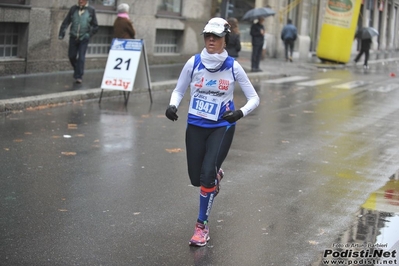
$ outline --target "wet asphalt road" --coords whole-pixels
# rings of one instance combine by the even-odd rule
[[[84,82],[81,84],[75,84],[72,71],[68,71],[49,73],[42,73],[27,75],[8,76],[0,77],[0,101],[2,100],[32,96],[38,96],[47,94],[90,89],[95,88],[100,88],[104,72],[104,70],[86,70],[84,77]],[[181,64],[171,64],[166,67],[163,65],[154,65],[150,66],[150,82],[156,82],[168,80],[176,80],[183,65]]]
[[[154,92],[152,106],[146,92],[131,96],[128,105],[124,107],[122,97],[106,98],[99,106],[96,100],[69,104],[53,108],[40,107],[18,112],[3,114],[0,121],[1,142],[0,151],[1,178],[0,241],[0,265],[301,265],[309,265],[317,261],[324,250],[331,247],[337,239],[356,219],[357,212],[373,192],[384,186],[399,167],[398,121],[399,109],[397,102],[399,91],[392,84],[397,84],[374,69],[367,73],[360,69],[341,72],[320,72],[311,75],[310,79],[339,78],[341,83],[356,80],[360,77],[370,83],[351,90],[335,88],[330,84],[311,87],[294,83],[284,84],[258,83],[257,89],[261,99],[260,107],[239,122],[232,147],[223,167],[226,173],[221,192],[216,199],[210,218],[211,240],[205,248],[192,248],[187,245],[193,232],[198,206],[198,189],[189,185],[185,158],[184,135],[188,98],[181,104],[178,122],[168,121],[163,115],[171,92]],[[238,91],[236,95],[237,106],[242,105],[246,98]]]

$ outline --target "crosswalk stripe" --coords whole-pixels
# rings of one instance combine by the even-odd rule
[[[305,82],[301,82],[295,84],[297,85],[302,86],[316,86],[331,83],[336,81],[339,79],[329,78],[327,79],[323,79],[313,80]]]
[[[353,82],[349,82],[333,86],[331,87],[334,88],[347,89],[351,89],[365,85],[367,83],[364,81],[351,81]]]
[[[399,88],[399,84],[394,84],[390,83],[385,86],[381,86],[374,88],[370,89],[370,91],[383,92],[389,92],[395,89],[398,89]]]
[[[310,78],[306,76],[291,76],[293,77],[288,77],[276,79],[268,80],[264,82],[267,83],[271,83],[278,84],[288,82],[292,82],[304,80]]]
[[[329,78],[325,79],[320,79],[312,80],[301,82],[297,82],[296,85],[300,86],[311,87],[335,82],[340,80],[341,79],[332,78]],[[308,76],[293,76],[289,77],[281,78],[269,80],[264,81],[264,83],[280,84],[306,80],[310,78]],[[345,89],[351,89],[366,85],[370,82],[357,80],[332,86],[330,87],[332,88]]]

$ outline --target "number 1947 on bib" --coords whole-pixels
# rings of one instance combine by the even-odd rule
[[[213,116],[216,112],[216,109],[217,105],[213,103],[202,100],[197,99],[193,101],[193,105],[192,108],[198,111],[204,112],[208,114],[213,114]]]
[[[217,121],[219,116],[220,108],[221,103],[219,98],[215,97],[203,96],[199,97],[193,96],[191,100],[189,111],[191,114],[205,118],[210,120]]]

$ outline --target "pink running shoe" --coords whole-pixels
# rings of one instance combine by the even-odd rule
[[[216,176],[217,182],[215,190],[215,194],[214,196],[215,198],[218,194],[221,188],[221,185],[220,185],[222,178],[223,180],[224,175],[224,171],[220,168]]]
[[[206,224],[202,224],[197,222],[195,227],[195,231],[194,234],[189,242],[189,245],[192,246],[196,246],[201,247],[206,245],[210,238],[209,235],[209,228]]]

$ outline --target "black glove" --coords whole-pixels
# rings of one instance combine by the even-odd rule
[[[172,105],[170,105],[166,110],[165,114],[167,118],[173,121],[179,120],[178,119],[177,110],[176,106]]]
[[[227,111],[223,114],[222,118],[226,120],[230,123],[234,123],[235,122],[241,118],[243,117],[243,112],[240,110],[237,110],[233,111]]]

